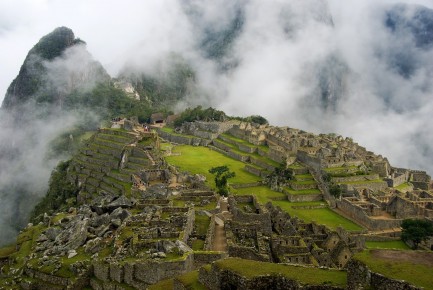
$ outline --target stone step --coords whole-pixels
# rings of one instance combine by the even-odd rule
[[[124,150],[122,149],[128,144],[120,143],[103,139],[96,137],[93,141],[93,143],[99,145],[107,147],[109,147],[120,150]]]
[[[123,194],[122,190],[119,189],[107,184],[108,183],[102,182],[101,182],[99,187],[97,191],[99,192],[104,191],[115,195],[119,195]]]
[[[102,139],[119,143],[128,144],[133,143],[135,140],[135,138],[130,138],[118,135],[104,134],[98,134],[97,137],[101,139]]]

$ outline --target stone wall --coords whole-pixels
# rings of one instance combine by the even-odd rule
[[[289,157],[287,153],[281,150],[279,150],[279,148],[270,147],[269,150],[265,156],[275,161],[280,163],[287,159]]]
[[[239,126],[233,126],[229,131],[230,134],[238,138],[246,141],[255,145],[264,145],[266,137],[267,136],[261,135],[263,134],[255,135],[251,134],[251,131],[244,130],[239,128]]]
[[[190,208],[188,211],[187,216],[187,220],[180,238],[186,244],[190,236],[194,229],[195,215],[195,210],[194,208]]]
[[[370,182],[366,181],[365,183],[344,184],[342,184],[340,185],[343,191],[347,192],[351,192],[355,190],[356,189],[362,188],[363,189],[368,189],[374,192],[376,192],[384,189],[388,187],[387,182],[383,181],[374,182]]]
[[[313,189],[317,189],[317,184],[315,183],[304,184],[295,182],[290,182],[290,186],[295,190],[304,190]]]
[[[291,202],[306,202],[315,201],[319,201],[323,200],[323,195],[321,194],[292,194],[286,193],[287,195],[287,199]]]
[[[246,164],[244,168],[244,170],[250,173],[260,177],[261,176],[266,173],[266,171],[262,169]]]
[[[253,164],[263,168],[265,168],[270,171],[274,171],[275,167],[272,165],[261,160],[254,158],[250,158],[250,162]]]
[[[402,220],[400,219],[373,219],[368,216],[361,207],[353,204],[343,198],[342,200],[337,200],[336,203],[337,208],[344,212],[347,216],[357,222],[366,227],[370,230],[383,230],[400,227]]]
[[[379,179],[379,175],[377,174],[370,174],[368,175],[358,175],[343,177],[332,177],[331,180],[336,183],[347,182],[365,181],[368,180],[377,180]]]
[[[110,282],[124,283],[132,287],[139,289],[145,289],[148,285],[156,283],[161,280],[186,273],[194,270],[194,257],[192,253],[186,256],[185,259],[176,261],[168,261],[146,260],[142,262],[128,262],[124,264],[112,263],[101,261],[93,263],[94,275],[97,279],[110,286]]]
[[[188,132],[198,131],[197,130],[210,132],[219,134],[227,131],[234,126],[236,122],[210,122],[200,121],[197,121],[193,122],[187,122],[182,125],[182,129]]]
[[[421,206],[416,202],[404,199],[398,196],[396,196],[388,205],[386,209],[389,213],[396,216],[396,218],[401,219],[417,217],[433,217],[433,211]]]
[[[322,164],[321,159],[310,155],[306,152],[302,151],[298,151],[297,154],[297,158],[303,163],[319,171],[322,167]]]
[[[209,226],[207,232],[204,246],[204,250],[206,250],[208,251],[212,249],[212,247],[215,231],[215,215],[212,215],[211,217]]]
[[[267,139],[271,142],[285,149],[285,150],[292,151],[292,149],[290,145],[286,142],[272,135],[267,135]]]
[[[180,144],[191,145],[192,143],[192,139],[191,137],[175,135],[170,134],[158,128],[157,130],[160,137],[170,142]]]
[[[229,197],[228,201],[230,206],[230,210],[233,215],[233,221],[236,221],[236,223],[244,223],[249,224],[253,223],[256,224],[256,230],[257,230],[266,234],[272,234],[272,226],[269,212],[266,209],[264,210],[261,209],[259,204],[253,196],[248,196],[243,196]],[[237,202],[251,203],[254,207],[255,211],[254,213],[247,213],[243,211],[237,207]]]
[[[238,257],[244,259],[260,261],[265,262],[271,262],[271,257],[267,254],[261,254],[257,252],[256,248],[244,246],[242,246],[232,243],[228,240],[227,246],[228,250],[228,255],[232,257]]]
[[[244,162],[248,162],[250,158],[249,156],[240,154],[232,151],[231,150],[225,153],[225,154],[234,159]]]
[[[199,272],[199,282],[204,285],[207,289],[214,290],[229,290],[233,289],[254,290],[266,290],[270,289],[291,290],[296,289],[313,290],[344,289],[339,287],[323,285],[300,285],[298,281],[292,280],[281,275],[275,273],[264,276],[257,276],[250,278],[245,277],[235,272],[228,270],[220,269],[215,265],[213,264],[210,269],[206,268],[201,268]]]
[[[366,289],[389,290],[421,290],[421,288],[416,287],[412,285],[407,282],[388,278],[380,274],[372,272],[366,265],[359,261],[353,259],[348,263],[347,270],[348,278],[348,282],[347,289],[350,290]]]
[[[228,257],[228,254],[225,252],[205,252],[195,251],[193,255],[194,255],[194,268],[197,269],[200,267],[218,260],[223,259]]]
[[[236,189],[243,188],[254,187],[264,185],[260,182],[256,182],[254,183],[240,183],[230,184],[230,186]]]
[[[170,142],[178,144],[192,145],[197,146],[208,146],[211,142],[211,140],[196,137],[188,136],[184,136],[172,134],[166,132],[159,128],[157,128],[158,133],[160,137]]]

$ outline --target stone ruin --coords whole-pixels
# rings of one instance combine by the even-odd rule
[[[299,264],[338,268],[343,268],[354,253],[363,249],[365,240],[360,236],[349,235],[346,231],[340,228],[336,231],[332,231],[324,226],[313,223],[306,223],[299,219],[292,217],[287,213],[269,203],[262,207],[253,196],[235,196],[229,198],[230,209],[233,215],[232,219],[226,223],[226,231],[229,256],[268,262]]]

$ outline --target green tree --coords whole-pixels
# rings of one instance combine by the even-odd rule
[[[253,115],[246,118],[246,119],[251,122],[254,123],[262,125],[267,124],[269,123],[267,119],[262,116],[258,115]]]
[[[291,170],[287,168],[286,161],[283,161],[280,165],[280,166],[275,168],[273,172],[269,175],[268,175],[266,179],[266,184],[267,182],[268,186],[277,191],[279,187],[287,185],[288,182],[293,178]]]
[[[235,172],[231,172],[228,167],[228,166],[223,165],[225,166],[220,166],[211,168],[209,171],[210,173],[215,175],[215,183],[217,190],[218,193],[224,196],[228,196],[228,189],[227,182],[228,184],[228,179],[235,177]]]
[[[342,191],[341,187],[337,184],[332,183],[329,187],[329,190],[330,194],[336,198],[340,198],[342,193]]]
[[[44,198],[36,205],[31,214],[30,220],[33,222],[37,222],[40,221],[40,217],[46,212],[50,214],[55,211],[67,206],[67,200],[71,198],[75,199],[78,193],[78,189],[75,185],[70,183],[67,179],[67,173],[71,160],[60,162],[52,173],[50,179],[49,184],[49,188]]]
[[[411,219],[405,219],[402,223],[402,228],[403,228],[401,237],[403,241],[412,241],[414,244],[414,248],[417,249],[419,244],[423,241],[427,240],[429,237],[433,236],[433,223],[427,220]]]

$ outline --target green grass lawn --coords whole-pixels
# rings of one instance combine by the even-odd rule
[[[200,239],[197,239],[193,241],[192,248],[194,251],[198,250],[202,250],[204,249],[205,241]]]
[[[286,187],[285,189],[287,192],[287,193],[295,195],[299,195],[314,194],[321,194],[320,190],[318,189],[313,189],[299,190],[295,190],[291,188]]]
[[[366,241],[366,247],[370,249],[375,249],[373,248],[380,249],[395,249],[410,250],[410,247],[406,245],[403,241],[399,240],[395,240],[397,241],[378,241],[380,242],[372,241]]]
[[[198,270],[197,270],[185,274],[178,277],[176,279],[181,282],[185,289],[201,290],[205,290],[208,289],[198,282],[198,274],[199,276]]]
[[[221,134],[221,135],[229,139],[234,141],[239,144],[245,145],[253,148],[256,147],[254,144],[250,143],[247,141],[236,137],[232,135],[227,133],[225,133]]]
[[[239,149],[237,145],[234,145],[221,139],[216,140],[216,141],[225,145],[231,149],[231,151],[232,151],[238,154],[246,156],[250,156],[250,157],[268,164],[274,167],[279,167],[280,165],[279,163],[264,156],[262,156],[257,153],[248,153],[243,151]]]
[[[316,184],[316,181],[314,180],[304,180],[300,181],[294,180],[296,181],[290,181],[294,184],[303,185],[307,185]]]
[[[236,189],[231,190],[232,193],[236,195],[254,195],[258,198],[257,199],[261,204],[265,204],[270,201],[274,199],[279,199],[283,198],[286,199],[286,198],[285,194],[270,189],[269,187],[265,186],[258,186],[256,187],[252,187]]]
[[[297,266],[276,264],[272,263],[261,262],[236,258],[230,258],[214,262],[221,269],[227,269],[237,273],[248,278],[251,278],[262,275],[276,274],[285,276],[285,277],[299,281],[303,285],[331,285],[345,287],[347,282],[346,272],[342,271],[303,267]]]
[[[214,187],[214,176],[208,172],[208,169],[217,166],[228,165],[230,169],[236,173],[236,177],[230,179],[229,183],[245,183],[258,182],[260,178],[243,170],[245,163],[235,160],[215,151],[209,149],[205,147],[198,147],[186,145],[181,145],[175,147],[172,151],[182,153],[178,156],[172,156],[166,157],[167,162],[176,166],[183,170],[195,174],[202,174],[206,176],[208,185]],[[339,226],[351,231],[362,230],[362,228],[349,220],[339,215],[328,208],[318,209],[295,209],[291,206],[316,205],[325,204],[322,202],[292,203],[286,200],[274,201],[271,199],[284,197],[283,193],[274,191],[265,186],[238,189],[232,189],[233,194],[251,194],[255,195],[260,203],[264,204],[270,201],[279,206],[291,214],[297,216],[307,222],[315,221],[320,224],[324,224],[333,229]]]
[[[150,290],[160,290],[173,289],[174,286],[173,283],[174,278],[170,279],[163,280],[155,284],[151,285],[146,289]]]
[[[174,147],[173,152],[182,153],[178,156],[170,156],[166,157],[167,162],[178,167],[183,171],[187,171],[193,174],[201,174],[207,177],[207,183],[214,188],[214,175],[213,175],[207,171],[213,167],[227,165],[230,169],[236,173],[235,177],[229,180],[229,183],[250,183],[259,181],[260,178],[244,170],[245,163],[231,158],[205,147],[199,147],[187,145],[182,145]]]
[[[314,221],[319,224],[323,224],[327,226],[332,229],[336,229],[339,225],[340,226],[347,230],[352,231],[358,231],[363,229],[362,227],[340,215],[328,208],[307,209],[295,208],[301,206],[315,206],[325,204],[324,202],[312,202],[296,203],[292,203],[288,201],[274,201],[273,204],[280,206],[284,210],[290,214],[298,217],[306,222],[310,222]]]
[[[208,216],[204,215],[196,215],[195,218],[195,223],[196,231],[198,235],[206,235],[210,223],[210,219]]]
[[[295,175],[294,177],[295,179],[300,181],[301,180],[312,180],[314,179],[312,175],[310,174],[298,174],[300,175]]]
[[[147,289],[152,290],[160,290],[173,289],[174,285],[174,279],[175,279],[181,283],[185,288],[185,289],[198,290],[205,290],[207,289],[203,285],[198,282],[198,270],[197,270],[178,276],[175,278],[163,280],[155,284],[148,287]]]
[[[393,187],[396,189],[402,192],[406,191],[404,190],[408,190],[412,187],[411,186],[407,181],[406,183],[404,183],[396,187]]]
[[[379,253],[376,251],[385,251],[383,250],[377,250],[371,249],[355,254],[354,258],[366,264],[371,271],[375,272],[394,279],[403,280],[420,287],[424,287],[424,289],[433,289],[432,278],[432,273],[433,267],[427,265],[427,264],[400,258],[411,252],[416,255],[419,255],[427,260],[433,259],[433,252],[420,252],[412,251],[396,250],[393,258],[387,258],[378,257],[373,253]],[[427,254],[431,257],[426,257]]]
[[[6,246],[2,248],[0,248],[0,258],[7,257],[12,254],[16,252],[16,245],[14,244],[12,245]]]

